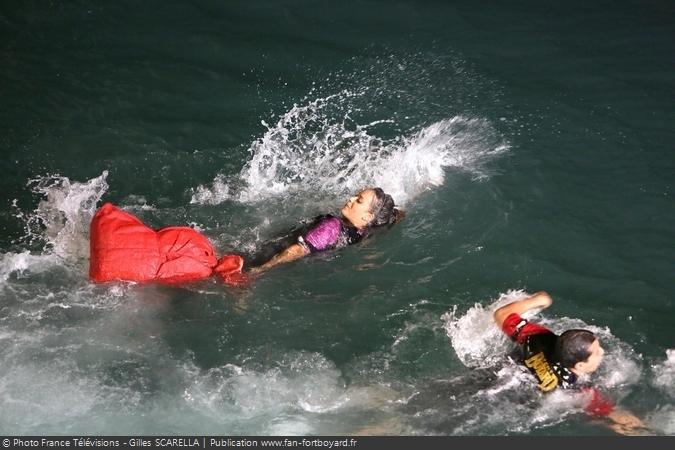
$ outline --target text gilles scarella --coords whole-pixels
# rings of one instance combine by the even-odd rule
[[[36,439],[14,438],[10,440],[7,438],[3,444],[10,441],[12,447],[51,447],[55,448],[74,447],[203,447],[204,440],[195,438],[162,438],[146,439],[142,438],[120,439],[77,438],[65,439],[52,439],[46,438]],[[4,445],[6,448],[10,445]]]

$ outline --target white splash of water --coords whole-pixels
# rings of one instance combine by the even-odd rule
[[[652,384],[671,398],[675,399],[675,349],[668,349],[666,352],[666,360],[661,364],[656,364],[651,367],[653,375]]]
[[[264,434],[275,436],[306,436],[316,433],[314,429],[304,418],[295,416],[291,417],[288,417],[284,415],[273,420],[273,422],[267,429]]]
[[[649,426],[650,429],[655,430],[667,435],[675,435],[675,405],[671,404],[663,405],[647,415],[644,422]]]
[[[66,259],[88,258],[89,252],[89,225],[96,210],[97,203],[108,189],[107,178],[108,172],[104,171],[101,175],[83,183],[77,182],[72,182],[69,178],[57,175],[52,175],[36,178],[29,181],[28,185],[32,188],[33,192],[44,197],[39,203],[35,210],[28,214],[18,213],[19,217],[25,220],[27,234],[26,238],[31,243],[37,241],[44,242],[45,246],[44,250],[51,251],[56,255]]]
[[[581,412],[590,400],[589,394],[582,392],[557,390],[545,396],[533,412],[531,421],[533,425],[545,425],[549,426],[555,423],[560,423],[568,416],[575,413]],[[529,423],[526,427],[531,427]]]
[[[42,362],[38,365],[25,363],[21,365],[5,367],[0,378],[0,395],[3,405],[0,409],[0,430],[6,433],[12,430],[19,434],[31,434],[38,430],[46,430],[50,433],[66,432],[80,422],[89,420],[104,408],[104,404],[122,409],[129,405],[136,407],[140,399],[134,392],[127,389],[117,389],[102,385],[96,379],[82,374],[71,359],[62,361]]]
[[[391,126],[395,121],[387,119],[357,125],[350,115],[352,98],[364,95],[365,91],[355,93],[345,90],[338,94],[313,100],[302,106],[296,105],[279,119],[274,127],[262,122],[268,128],[263,136],[252,144],[249,150],[252,156],[238,176],[228,180],[221,174],[217,175],[210,187],[200,186],[194,190],[191,203],[216,204],[229,199],[246,203],[276,197],[289,197],[296,193],[317,193],[324,198],[340,199],[365,187],[379,186],[392,195],[398,205],[403,206],[420,193],[443,183],[446,168],[452,167],[472,173],[477,179],[486,176],[485,166],[488,161],[507,150],[508,146],[488,120],[459,116],[439,121],[409,135],[400,135],[390,138],[378,137],[377,131]]]
[[[320,413],[333,410],[345,403],[344,390],[339,381],[340,373],[333,364],[318,354],[301,354],[287,355],[278,362],[278,366],[261,372],[229,364],[225,366],[211,369],[203,373],[197,372],[191,378],[192,382],[184,391],[183,398],[192,406],[202,411],[209,411],[211,417],[219,421],[229,420],[234,416],[245,418],[252,418],[259,415],[264,411],[272,415],[299,408],[307,412]]]
[[[19,278],[25,276],[27,272],[40,272],[50,267],[53,263],[52,258],[48,255],[32,255],[28,250],[20,253],[12,253],[0,254],[0,283],[6,282],[13,275]]]
[[[218,174],[215,178],[211,186],[209,187],[201,185],[195,189],[190,201],[191,204],[217,205],[225,201],[229,198],[230,190],[226,180],[222,174]]]
[[[22,240],[29,245],[40,244],[42,253],[33,254],[28,250],[18,253],[8,253],[0,255],[0,282],[5,282],[13,275],[19,277],[32,273],[40,273],[61,264],[60,260],[75,261],[89,258],[89,225],[95,211],[97,203],[106,191],[108,187],[106,180],[108,172],[104,171],[101,175],[83,183],[73,182],[67,177],[52,175],[31,179],[28,183],[34,193],[42,197],[35,210],[28,212],[19,211],[15,201],[13,205],[18,211],[15,216],[24,221],[25,235]]]
[[[527,294],[521,290],[514,290],[500,296],[498,300],[488,307],[484,307],[477,303],[463,315],[458,314],[456,308],[452,311],[445,313],[441,318],[445,323],[445,330],[458,357],[463,364],[468,367],[491,367],[503,359],[509,347],[509,342],[502,332],[495,324],[493,318],[494,311],[502,305],[525,298]]]
[[[675,435],[675,404],[672,403],[675,398],[675,349],[666,349],[666,358],[661,364],[652,364],[651,369],[652,375],[651,384],[665,396],[661,398],[667,403],[658,407],[646,416],[645,421],[651,429],[656,430],[667,435]]]

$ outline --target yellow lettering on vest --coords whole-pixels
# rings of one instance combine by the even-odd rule
[[[529,368],[533,369],[540,382],[538,387],[545,392],[555,389],[558,384],[558,378],[549,365],[545,357],[543,352],[539,352],[524,361],[525,365]]]

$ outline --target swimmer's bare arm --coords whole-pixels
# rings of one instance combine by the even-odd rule
[[[619,434],[626,435],[642,435],[652,433],[638,417],[628,411],[620,409],[614,409],[607,417],[612,423],[608,425],[612,430]]]
[[[503,306],[499,308],[494,312],[493,317],[499,328],[502,328],[503,323],[510,314],[515,313],[520,315],[532,309],[539,308],[547,308],[552,304],[552,300],[548,293],[544,291],[540,291],[529,297]]]
[[[299,244],[294,244],[292,245],[276,255],[268,261],[260,266],[249,269],[249,273],[253,275],[257,275],[277,265],[293,261],[301,258],[305,256],[309,253],[304,247]]]

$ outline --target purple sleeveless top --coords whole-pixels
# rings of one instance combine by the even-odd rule
[[[342,224],[341,220],[335,217],[329,216],[320,221],[320,222],[309,230],[302,236],[299,239],[300,244],[304,246],[307,251],[321,251],[335,247],[340,239],[342,231]]]
[[[300,245],[308,252],[312,253],[335,248],[340,248],[358,242],[368,234],[368,230],[359,230],[350,224],[334,216],[328,215],[321,218],[303,235],[298,238]]]

